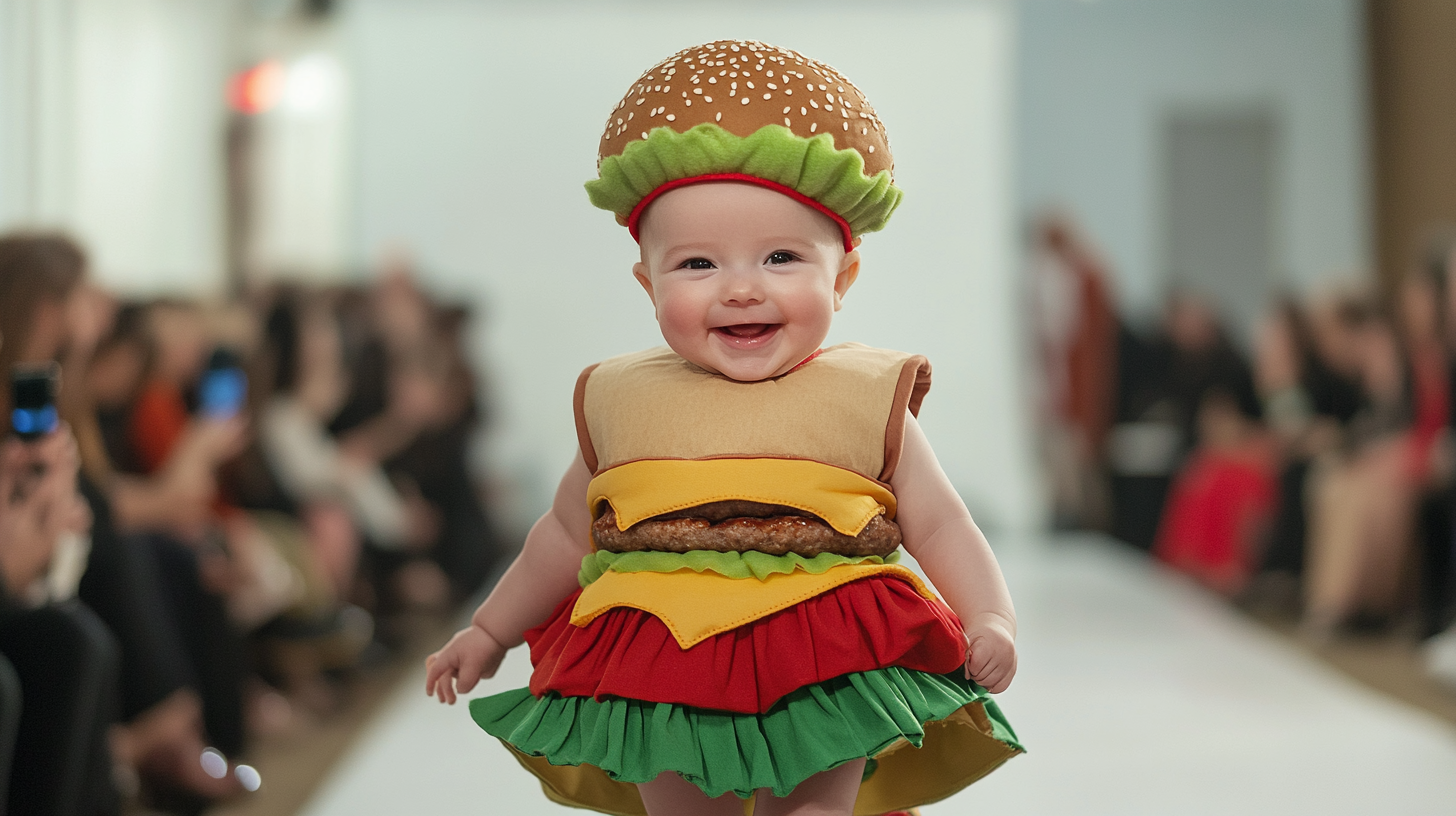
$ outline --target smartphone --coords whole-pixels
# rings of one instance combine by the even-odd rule
[[[245,405],[247,394],[247,378],[238,355],[229,349],[220,348],[213,351],[200,381],[198,400],[198,410],[203,416],[213,419],[228,419],[237,415]]]
[[[11,426],[16,436],[27,441],[38,439],[54,431],[59,426],[59,417],[56,405],[57,388],[60,374],[59,366],[53,362],[41,365],[16,365],[11,372],[12,401]]]

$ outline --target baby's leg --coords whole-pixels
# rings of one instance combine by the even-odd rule
[[[710,799],[698,787],[672,772],[664,772],[651,782],[636,785],[649,816],[744,816],[744,802],[732,793]]]
[[[853,811],[865,765],[865,759],[859,759],[810,777],[794,789],[788,796],[782,798],[774,797],[761,789],[755,800],[754,816],[850,816]]]

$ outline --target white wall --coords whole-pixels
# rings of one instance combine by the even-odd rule
[[[935,365],[936,383],[921,418],[947,470],[983,523],[996,527],[1033,525],[1040,517],[1017,365],[1010,129],[1011,12],[1000,3],[791,5],[750,2],[731,5],[466,2],[462,0],[356,0],[345,7],[356,93],[356,250],[362,262],[397,244],[414,250],[432,284],[482,304],[481,357],[488,361],[499,411],[491,449],[495,465],[526,486],[525,513],[540,513],[575,447],[569,397],[580,368],[611,355],[661,343],[648,301],[629,276],[636,246],[609,214],[590,207],[581,185],[593,176],[597,135],[604,115],[641,71],[680,48],[719,37],[753,38],[791,47],[835,65],[860,85],[889,127],[905,202],[886,231],[866,239],[864,272],[829,338],[924,352]]]
[[[35,227],[67,229],[86,244],[99,279],[122,292],[209,292],[221,288],[223,274],[222,219],[224,82],[230,63],[235,0],[0,0],[0,229]]]
[[[1275,272],[1296,292],[1364,272],[1371,258],[1363,48],[1362,4],[1356,0],[1026,0],[1018,4],[1018,195],[1023,214],[1050,203],[1064,205],[1077,216],[1109,257],[1123,306],[1146,315],[1158,305],[1164,285],[1159,206],[1162,114],[1171,107],[1183,110],[1250,104],[1267,105],[1279,119]]]

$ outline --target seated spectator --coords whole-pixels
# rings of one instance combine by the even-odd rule
[[[119,813],[120,802],[112,786],[107,731],[113,721],[117,659],[115,642],[89,608],[70,600],[51,600],[44,581],[61,538],[86,530],[91,514],[76,489],[77,453],[69,429],[63,426],[33,443],[8,438],[0,447],[0,670],[0,808],[9,813],[50,815]],[[8,407],[8,399],[0,399],[0,407]]]
[[[100,617],[120,647],[120,726],[113,730],[112,751],[117,762],[140,773],[150,790],[160,795],[180,794],[209,801],[243,792],[230,774],[220,779],[206,772],[199,761],[210,736],[231,750],[241,750],[242,736],[227,677],[236,682],[237,666],[245,658],[212,597],[201,591],[195,562],[181,552],[176,559],[164,560],[148,539],[126,531],[169,529],[190,532],[204,516],[212,497],[212,449],[199,443],[159,479],[137,479],[116,473],[107,460],[83,375],[90,355],[110,324],[112,301],[85,282],[86,260],[78,247],[60,236],[20,235],[0,239],[0,333],[16,341],[0,347],[0,365],[7,369],[12,362],[58,361],[75,376],[62,378],[58,404],[75,429],[81,460],[80,485],[93,514],[90,556],[79,589],[81,599]]]
[[[1113,475],[1114,535],[1142,549],[1153,547],[1169,485],[1196,443],[1199,411],[1205,397],[1215,389],[1231,397],[1244,415],[1257,418],[1259,409],[1249,366],[1224,334],[1211,307],[1186,293],[1169,297],[1159,332],[1145,340],[1127,332],[1120,343],[1118,417],[1109,442],[1109,460]]]
[[[1206,394],[1198,411],[1197,445],[1174,481],[1154,551],[1155,556],[1224,595],[1233,596],[1243,591],[1251,576],[1276,506],[1275,451],[1257,419],[1242,412],[1237,401],[1224,391],[1215,389]]]
[[[1393,323],[1376,309],[1358,301],[1346,301],[1331,313],[1326,331],[1339,336],[1359,374],[1363,397],[1361,407],[1351,421],[1341,447],[1321,457],[1311,475],[1309,490],[1309,533],[1305,575],[1305,628],[1316,636],[1328,636],[1360,615],[1384,621],[1401,605],[1401,579],[1410,551],[1418,477],[1425,465],[1419,463],[1429,451],[1412,431],[1412,382]]]

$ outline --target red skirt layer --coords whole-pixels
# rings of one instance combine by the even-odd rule
[[[534,668],[529,690],[538,697],[547,692],[600,699],[611,696],[746,713],[763,713],[782,697],[799,688],[849,673],[895,666],[935,673],[952,672],[965,661],[964,637],[957,617],[942,601],[923,598],[910,584],[894,578],[873,576],[845,584],[799,604],[682,649],[659,618],[631,607],[612,609],[581,628],[569,623],[578,592],[563,602],[546,623],[526,633]]]

